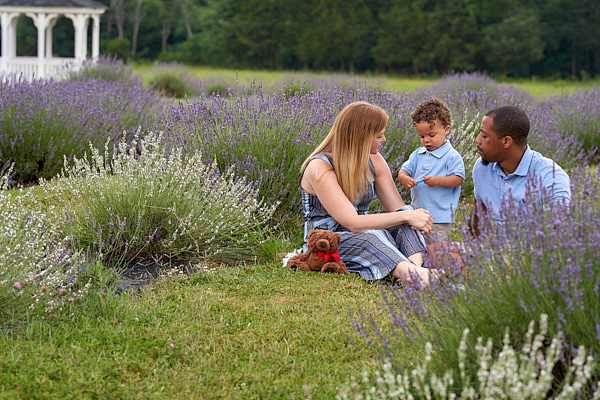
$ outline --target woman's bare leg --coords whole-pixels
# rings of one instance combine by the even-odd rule
[[[422,252],[418,252],[408,256],[408,259],[413,262],[416,266],[421,267],[423,264],[423,256]]]

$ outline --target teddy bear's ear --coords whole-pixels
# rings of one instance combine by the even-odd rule
[[[316,240],[317,240],[318,230],[315,229],[310,232],[309,233],[307,237],[307,246],[309,249],[309,251],[313,248]]]

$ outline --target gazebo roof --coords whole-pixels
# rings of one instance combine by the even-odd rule
[[[91,8],[108,8],[107,6],[97,1],[93,0],[0,0],[0,6],[39,7],[68,7]]]

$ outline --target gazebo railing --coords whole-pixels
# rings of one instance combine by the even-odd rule
[[[47,58],[43,60],[42,71],[40,71],[40,60],[36,57],[16,57],[6,61],[6,69],[2,73],[3,75],[20,76],[27,80],[31,80],[34,78],[42,77],[47,78],[62,79],[67,71],[73,69],[77,69],[82,63],[76,59],[71,57],[57,57]]]

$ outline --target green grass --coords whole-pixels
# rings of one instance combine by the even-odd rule
[[[293,272],[274,263],[252,266],[220,269],[216,272],[169,280],[163,280],[139,294],[120,297],[109,294],[89,296],[83,304],[75,304],[52,319],[41,322],[33,319],[27,327],[0,335],[0,398],[133,398],[156,399],[164,398],[293,399],[308,398],[331,399],[351,375],[358,377],[363,369],[371,369],[378,364],[371,352],[362,346],[357,334],[349,323],[349,313],[361,309],[372,310],[380,296],[379,285],[366,283],[356,275],[339,275]],[[351,345],[347,337],[352,337],[359,347]],[[412,355],[407,354],[407,366]]]
[[[600,87],[600,79],[580,81],[550,80],[542,80],[536,79],[522,80],[523,79],[500,83],[503,85],[510,85],[521,88],[534,97],[534,98],[539,99],[554,95],[560,95],[567,92],[571,92],[593,87],[593,86]]]
[[[316,77],[327,77],[335,74],[324,72],[292,71],[248,70],[240,70],[216,68],[200,66],[185,66],[190,70],[191,74],[199,79],[216,78],[234,82],[237,74],[240,83],[247,87],[252,81],[263,82],[264,86],[268,86],[285,81],[293,77],[295,82],[299,82]],[[600,85],[600,79],[579,81],[559,80],[532,79],[509,79],[501,81],[500,85],[511,85],[522,89],[538,100],[552,95],[559,95],[567,91],[573,91]],[[382,88],[394,91],[403,91],[410,92],[415,90],[428,88],[439,80],[437,78],[409,77],[390,75],[350,75],[358,80],[364,80],[375,85],[379,84]],[[150,66],[137,64],[133,68],[133,73],[141,76],[144,82],[150,82]]]

